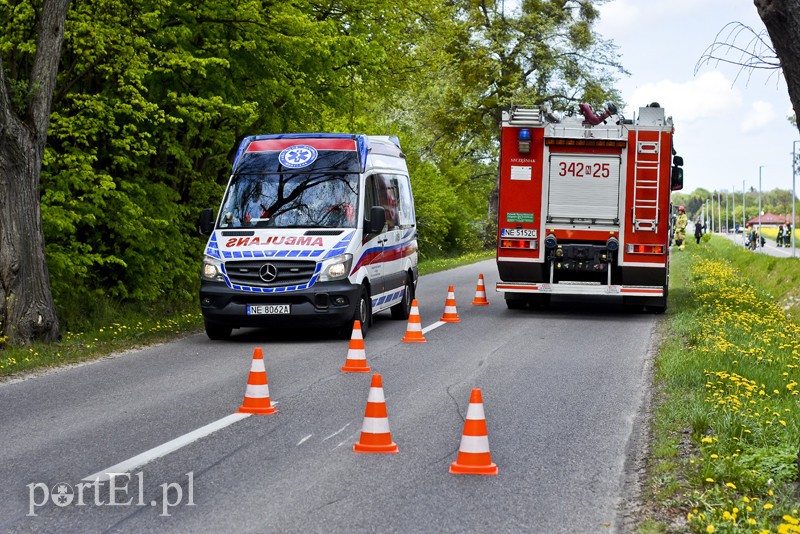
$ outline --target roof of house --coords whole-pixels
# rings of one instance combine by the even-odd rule
[[[747,221],[747,224],[761,224],[774,225],[783,224],[791,220],[791,215],[777,215],[768,212],[762,215],[759,222],[759,217],[757,216]]]

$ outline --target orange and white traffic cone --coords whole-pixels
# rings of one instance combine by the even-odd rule
[[[239,408],[237,412],[266,415],[278,412],[271,404],[268,385],[268,381],[263,358],[262,348],[258,347],[255,349],[243,403]]]
[[[427,341],[423,335],[418,307],[417,300],[413,298],[409,316],[406,335],[402,339],[403,342],[425,342]]]
[[[487,430],[481,392],[480,388],[474,388],[472,391],[466,417],[464,429],[459,449],[457,460],[452,463],[449,470],[451,474],[465,474],[498,475],[498,468],[491,460]]]
[[[448,289],[448,293],[445,305],[445,309],[440,321],[445,322],[460,322],[456,307],[456,302],[454,292],[454,288],[451,284]]]
[[[340,370],[344,372],[369,372],[371,369],[366,362],[365,347],[361,328],[361,324],[359,320],[355,320],[345,364]]]
[[[489,305],[486,294],[483,275],[479,274],[476,292],[472,305],[480,306],[484,306]]]
[[[373,374],[364,417],[360,439],[353,447],[354,452],[363,453],[399,453],[398,447],[392,440],[390,432],[381,375]]]

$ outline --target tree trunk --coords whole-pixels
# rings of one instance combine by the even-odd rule
[[[800,5],[794,0],[753,0],[758,12],[766,28],[781,64],[791,102],[795,111],[800,110]]]
[[[51,106],[68,8],[70,0],[45,0],[41,9],[36,54],[29,82],[29,92],[24,110],[13,110],[3,67],[0,59],[0,343],[27,344],[35,340],[53,341],[59,337],[59,324],[50,287],[45,255],[45,246],[41,215],[39,178],[46,140]]]

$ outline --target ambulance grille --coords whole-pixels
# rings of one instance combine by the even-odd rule
[[[316,261],[302,261],[278,260],[266,261],[260,260],[233,261],[225,262],[226,273],[232,284],[248,286],[269,288],[300,285],[308,284],[315,271]],[[274,272],[274,279],[271,278]]]

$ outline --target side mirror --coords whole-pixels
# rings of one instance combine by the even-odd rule
[[[212,208],[206,208],[201,211],[198,221],[198,232],[202,235],[209,235],[213,232],[214,228],[214,216]]]
[[[378,206],[373,206],[370,211],[370,220],[365,223],[365,232],[371,234],[380,234],[386,224],[386,217],[385,208]]]
[[[673,166],[671,173],[671,191],[683,190],[683,169],[677,166]]]
[[[678,167],[683,166],[684,162],[682,157],[675,155],[677,156],[673,156],[673,165]]]

